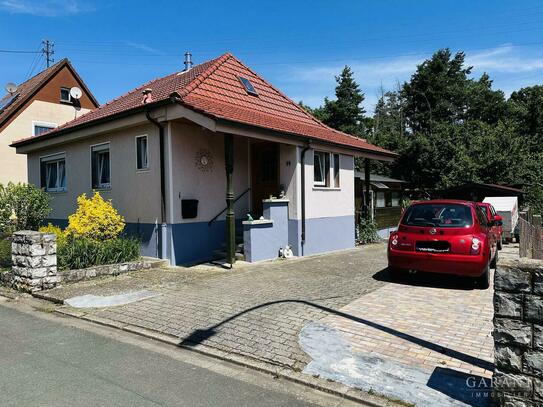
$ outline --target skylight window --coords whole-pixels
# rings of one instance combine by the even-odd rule
[[[256,90],[253,85],[247,78],[239,76],[239,79],[242,84],[247,92],[248,93],[252,95],[258,96],[258,94]]]

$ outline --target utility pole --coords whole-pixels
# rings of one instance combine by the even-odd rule
[[[43,48],[41,50],[46,59],[46,64],[47,68],[49,68],[51,63],[54,62],[53,56],[54,54],[54,43],[47,39],[42,41]]]

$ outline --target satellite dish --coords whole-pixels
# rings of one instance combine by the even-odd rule
[[[12,94],[16,92],[18,87],[17,86],[15,83],[10,82],[6,84],[5,88],[8,93]]]
[[[71,98],[76,99],[80,99],[82,95],[82,92],[80,88],[76,87],[72,87],[70,90],[70,94]]]

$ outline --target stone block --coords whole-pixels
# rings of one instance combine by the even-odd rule
[[[532,374],[538,377],[543,378],[543,351],[529,351],[524,354],[523,371],[526,373]]]
[[[534,324],[533,331],[533,348],[536,350],[543,350],[543,325],[540,325]]]
[[[522,316],[522,312],[523,294],[513,294],[501,292],[495,292],[494,297],[494,310],[496,315],[501,316],[511,317],[520,319]]]
[[[496,371],[494,374],[493,379],[494,390],[508,394],[513,394],[522,393],[525,397],[529,397],[532,393],[533,383],[532,385],[533,379],[526,375],[520,374],[516,374],[504,373],[500,371]]]
[[[514,267],[501,267],[499,266],[496,271],[494,283],[494,289],[497,291],[520,292],[530,292],[531,288],[531,274],[529,271]]]
[[[512,347],[496,345],[494,355],[497,368],[504,371],[522,372],[522,352],[520,349]]]
[[[495,343],[506,345],[510,345],[522,347],[527,347],[531,345],[532,333],[531,325],[520,321],[501,318],[495,318],[494,323],[494,330],[493,334]]]
[[[57,235],[53,234],[42,233],[42,240],[44,243],[55,242],[56,242],[56,236]]]
[[[534,386],[534,395],[536,399],[543,400],[543,380],[541,379],[535,379],[533,380]]]
[[[88,268],[87,270],[86,268],[85,277],[88,278],[92,278],[97,276],[97,273],[95,268]]]
[[[541,405],[531,401],[523,399],[519,397],[505,396],[504,401],[501,405],[503,405],[503,407],[542,407]]]
[[[129,270],[129,268],[127,264],[120,264],[119,267],[119,272],[125,272]]]
[[[57,256],[55,255],[43,255],[45,256],[41,257],[41,262],[42,266],[46,267],[55,266],[57,265]]]
[[[536,271],[533,275],[533,292],[536,294],[542,295],[543,297],[543,271]]]
[[[526,320],[537,323],[543,323],[543,297],[536,295],[527,295],[525,299],[524,314]]]

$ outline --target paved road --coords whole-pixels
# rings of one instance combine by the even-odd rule
[[[280,390],[296,385],[279,381],[265,375],[212,360],[185,350],[177,349],[148,340],[143,346],[136,345],[144,339],[131,338],[120,340],[116,337],[129,334],[118,332],[104,335],[99,332],[108,328],[94,327],[81,329],[76,324],[84,324],[83,320],[72,322],[49,314],[20,312],[0,298],[0,405],[7,406],[214,406],[313,406],[315,394],[307,395],[311,390],[301,390],[297,388],[288,394]],[[173,356],[177,352],[190,354],[191,364]],[[342,402],[321,399],[319,405],[346,405]],[[251,377],[249,382],[243,381],[242,377]]]

